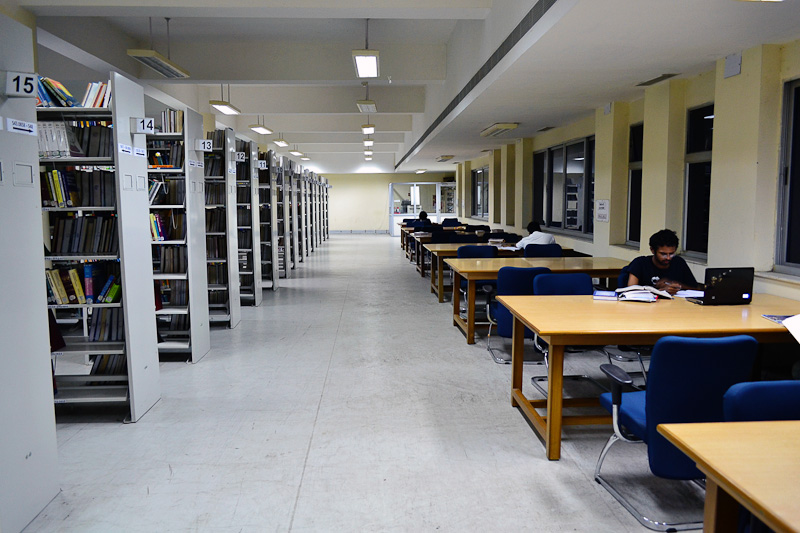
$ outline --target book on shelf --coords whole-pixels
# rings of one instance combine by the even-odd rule
[[[657,289],[651,286],[633,285],[632,286],[624,287],[616,289],[618,300],[623,301],[654,302],[659,298],[673,299],[672,295],[665,291]]]
[[[118,281],[115,281],[109,288],[104,299],[104,303],[114,303],[118,302],[121,297],[121,287]]]
[[[83,289],[83,284],[76,268],[70,268],[68,272],[69,279],[76,296],[78,303],[83,304],[87,303]]]
[[[113,283],[115,279],[115,275],[111,274],[107,279],[105,283],[100,291],[97,296],[97,302],[100,303],[104,302],[106,296],[109,289]]]
[[[83,266],[84,282],[84,292],[87,305],[94,303],[94,285],[93,280],[94,268],[94,264],[89,262],[85,262]]]

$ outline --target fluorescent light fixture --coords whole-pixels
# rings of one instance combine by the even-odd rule
[[[377,113],[377,109],[376,104],[373,100],[359,100],[356,102],[358,108],[361,113]]]
[[[370,139],[365,139],[363,142],[364,146],[366,147],[370,147],[374,146],[374,140]]]
[[[426,172],[426,169],[418,169],[414,172],[417,174],[422,174]]]
[[[295,156],[300,157],[304,155],[303,152],[299,151],[296,146],[294,149],[289,151],[290,154]]]
[[[496,123],[481,131],[480,134],[483,137],[496,137],[501,135],[518,127],[519,123]]]
[[[372,156],[374,152],[370,149],[366,149],[365,151],[364,149],[364,155],[367,156]]]
[[[352,55],[358,79],[359,78],[379,78],[379,52],[376,50],[360,49],[362,50],[353,50]]]
[[[375,133],[375,125],[371,124],[365,124],[361,126],[362,132],[365,135],[370,135]]]
[[[705,119],[713,120],[715,117],[715,115],[713,114],[702,117]],[[769,1],[773,1],[775,0],[771,0]]]
[[[287,143],[283,138],[279,138],[273,141],[273,143],[282,148],[288,147],[289,145],[288,141]]]
[[[371,161],[374,159],[370,156],[365,156],[365,161]]]
[[[252,124],[248,127],[252,130],[259,134],[268,135],[273,133],[274,132],[263,125],[257,124]]]
[[[226,115],[237,115],[242,112],[237,108],[228,102],[223,100],[210,100],[209,103],[210,105],[222,113]]]
[[[310,158],[304,155],[305,156],[300,157],[301,160],[306,161],[310,161]]]
[[[167,78],[176,79],[189,78],[190,74],[188,71],[152,49],[127,49],[127,55],[133,58]]]
[[[450,160],[454,158],[454,155],[441,155],[434,159],[438,162],[445,162]]]

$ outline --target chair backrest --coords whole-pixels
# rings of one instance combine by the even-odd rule
[[[525,247],[524,253],[524,257],[562,257],[563,252],[561,246],[555,243],[550,244],[530,244]]]
[[[409,224],[409,223],[414,221],[418,219],[412,218],[404,218],[402,222],[405,224]]]
[[[461,224],[457,218],[444,218],[441,223],[443,227],[456,227],[461,225]]]
[[[429,242],[431,244],[450,243],[451,234],[452,232],[439,229],[435,229],[431,232],[431,236]]]
[[[628,282],[630,268],[630,264],[625,266],[621,270],[617,280],[617,287],[619,288],[627,286]]]
[[[561,273],[559,274],[544,274],[537,276],[533,281],[533,294],[538,295],[592,295],[594,291],[592,283],[592,279],[587,273]]]
[[[466,245],[458,247],[457,254],[457,258],[494,258],[498,256],[498,249],[493,246]]]
[[[756,421],[779,420],[800,420],[800,380],[781,380],[779,381],[745,382],[732,385],[724,395],[723,404],[724,417],[726,421]]]
[[[430,222],[426,220],[422,220],[416,219],[408,223],[407,226],[414,227],[414,228],[423,227],[430,225]]]
[[[478,239],[477,235],[473,234],[462,234],[454,233],[450,238],[450,243],[477,243]]]
[[[537,276],[550,273],[550,269],[542,267],[529,268],[513,267],[503,267],[499,269],[497,277],[497,295],[533,295],[533,281]],[[502,305],[498,303],[494,311],[494,316],[497,323],[497,332],[499,336],[511,338],[513,330],[513,317],[509,311]],[[527,337],[532,338],[534,333],[526,327],[525,332]]]
[[[693,479],[703,477],[693,461],[657,432],[657,425],[664,423],[723,422],[723,395],[733,385],[747,380],[751,373],[758,347],[757,342],[751,336],[739,335],[720,338],[690,338],[670,336],[661,338],[655,345],[652,353],[648,378],[645,403],[648,456],[651,470],[655,475],[672,479]]]

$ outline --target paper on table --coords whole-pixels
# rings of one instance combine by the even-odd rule
[[[788,318],[784,319],[782,323],[789,331],[796,340],[800,343],[800,315],[796,315]]]
[[[696,290],[691,290],[685,289],[687,290],[681,290],[677,292],[674,296],[684,298],[690,297],[695,298],[702,298],[704,295],[704,291]]]
[[[499,250],[514,251],[518,249],[514,246],[497,246],[497,247]]]

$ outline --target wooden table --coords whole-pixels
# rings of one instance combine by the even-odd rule
[[[762,317],[762,314],[794,315],[800,313],[800,302],[772,295],[755,294],[751,305],[725,306],[699,306],[679,298],[652,303],[605,301],[594,301],[591,296],[501,296],[497,298],[514,316],[512,347],[512,406],[519,407],[522,413],[545,442],[547,457],[552,460],[559,460],[562,425],[581,425],[609,423],[610,416],[562,416],[562,407],[584,407],[598,404],[597,399],[577,398],[563,399],[563,378],[564,346],[569,345],[605,345],[609,344],[652,345],[662,336],[675,335],[698,337],[712,337],[742,334],[752,335],[760,342],[790,342],[792,338],[786,328]],[[524,326],[528,327],[549,343],[548,398],[541,400],[527,400],[522,391]],[[546,416],[539,415],[535,408],[546,408]]]
[[[658,431],[696,462],[698,468],[706,474],[706,491],[704,517],[704,532],[736,532],[740,503],[775,532],[800,532],[800,421],[772,421],[768,422],[750,422],[663,424],[658,426]]]
[[[474,344],[475,322],[475,304],[476,282],[480,280],[496,280],[499,269],[506,266],[527,268],[536,267],[547,267],[554,273],[577,272],[584,272],[595,278],[617,278],[621,269],[629,263],[616,258],[598,257],[521,258],[509,258],[483,259],[446,259],[445,261],[454,272],[453,309],[453,323],[465,333],[468,344]],[[467,279],[467,320],[462,319],[459,314],[460,294],[455,288],[459,286],[461,278]]]
[[[453,258],[457,256],[457,251],[459,247],[467,245],[490,245],[487,243],[440,243],[438,244],[424,244],[423,249],[431,253],[431,293],[437,294],[440,303],[444,301],[444,295],[445,291],[443,271],[445,258]],[[498,250],[498,255],[510,257],[523,255],[524,250]]]

